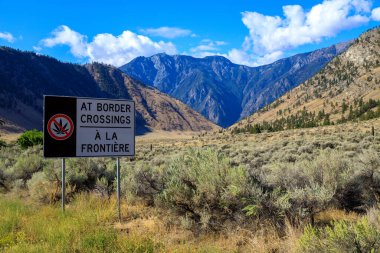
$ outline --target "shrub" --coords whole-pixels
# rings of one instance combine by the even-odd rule
[[[98,182],[98,179],[105,177],[108,182],[112,185],[113,180],[115,176],[115,174],[110,175],[109,171],[107,169],[107,164],[101,159],[90,159],[68,159],[66,164],[67,168],[67,183],[72,186],[76,188],[77,191],[87,190],[91,190],[95,187]]]
[[[8,188],[6,184],[6,178],[4,174],[3,170],[0,170],[0,193],[2,189],[4,191],[8,190]]]
[[[21,135],[17,141],[17,142],[21,147],[25,149],[32,146],[38,145],[42,145],[43,143],[43,134],[42,132],[35,129],[34,130],[30,130],[25,132]]]
[[[261,169],[251,169],[251,175],[265,187],[270,191],[277,189],[286,193],[291,207],[287,209],[288,218],[293,218],[310,219],[313,224],[314,220],[314,215],[332,205],[334,199],[338,190],[345,187],[349,179],[350,172],[352,169],[348,163],[339,152],[321,151],[319,155],[312,160],[303,160],[292,163],[274,163],[263,166]]]
[[[379,152],[374,151],[376,150],[369,149],[358,155],[358,159],[353,163],[354,169],[353,173],[350,175],[350,179],[346,187],[340,190],[339,195],[339,201],[344,208],[348,210],[353,210],[357,211],[364,212],[369,208],[375,205],[378,201],[380,197],[380,161]]]
[[[7,145],[7,144],[4,140],[0,139],[0,148],[8,146]]]
[[[136,197],[144,202],[149,205],[153,205],[155,197],[163,191],[164,187],[163,178],[162,179],[163,172],[163,168],[160,166],[151,166],[145,163],[140,163],[132,170],[128,170],[126,175],[122,175],[123,181],[123,190],[127,191],[129,196],[128,196],[131,201]]]
[[[354,223],[343,221],[336,221],[331,224],[333,225],[322,228],[315,228],[310,225],[306,227],[304,232],[300,239],[300,251],[303,252],[378,252],[380,249],[380,232],[374,224],[370,223],[366,217],[365,217]]]
[[[23,183],[26,184],[27,180],[29,180],[35,172],[41,171],[43,168],[44,163],[43,159],[41,155],[27,152],[17,158],[16,163],[5,171],[6,175],[9,179],[13,181],[18,180],[22,180]]]
[[[220,155],[215,151],[210,149],[204,150],[191,150],[182,155],[172,162],[164,172],[163,177],[163,183],[165,187],[158,197],[160,204],[174,209],[180,214],[188,217],[195,221],[195,225],[199,225],[204,229],[216,229],[228,218],[233,219],[235,214],[241,212],[243,207],[243,199],[246,195],[248,191],[248,184],[245,169],[241,167],[231,168],[229,161],[226,157]]]
[[[41,172],[34,173],[32,177],[27,183],[28,188],[31,198],[37,201],[44,203],[49,203],[53,202],[56,198],[55,194],[59,194],[58,189],[55,190],[58,192],[54,192],[54,187],[52,187],[52,183],[47,179],[45,173],[41,171]]]

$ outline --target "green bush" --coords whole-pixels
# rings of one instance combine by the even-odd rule
[[[200,149],[196,150],[193,149],[174,160],[164,172],[162,177],[164,188],[158,197],[159,203],[174,209],[180,214],[189,217],[195,221],[195,224],[200,225],[204,229],[217,229],[227,219],[232,219],[236,213],[242,212],[243,206],[243,198],[247,196],[249,188],[245,169],[241,167],[231,167],[228,159],[211,149],[204,150]]]
[[[334,221],[331,225],[324,228],[316,228],[309,225],[305,228],[304,232],[299,241],[300,247],[300,252],[374,252],[380,252],[380,231],[376,227],[376,225],[368,221],[367,216],[354,223],[343,221]]]
[[[366,145],[365,150],[343,151],[335,138],[325,137],[307,144],[301,141],[286,142],[281,141],[274,145],[251,146],[250,144],[234,147],[233,151],[226,147],[215,149],[187,149],[174,159],[169,157],[157,163],[155,159],[142,160],[132,165],[132,169],[124,170],[123,179],[123,191],[132,200],[139,199],[150,205],[163,206],[177,212],[195,228],[217,228],[227,220],[239,224],[238,219],[242,218],[248,223],[254,220],[269,221],[281,230],[285,228],[286,219],[294,225],[306,222],[314,223],[314,218],[317,214],[330,208],[342,208],[353,211],[369,208],[375,204],[378,198],[377,193],[380,187],[378,151],[372,150]],[[365,139],[359,138],[349,142],[359,142],[364,145]],[[247,164],[248,170],[240,165]]]
[[[287,212],[288,218],[310,219],[313,224],[315,214],[333,205],[334,201],[338,197],[337,192],[346,187],[353,169],[351,164],[343,157],[342,153],[334,151],[326,151],[322,150],[313,160],[303,160],[292,162],[271,163],[253,171],[251,173],[263,186],[271,191],[285,192],[285,195],[278,195],[277,198],[287,195],[288,200],[287,209],[283,210]]]
[[[2,191],[6,191],[8,188],[6,184],[6,178],[3,171],[1,169],[0,172],[0,194]]]
[[[43,134],[42,132],[35,129],[34,130],[30,130],[23,133],[17,141],[17,142],[21,147],[25,149],[32,146],[38,145],[42,145],[43,143]]]
[[[356,211],[364,213],[370,208],[378,203],[380,195],[379,196],[380,188],[380,159],[379,152],[372,149],[368,149],[359,154],[352,164],[353,168],[352,172],[349,175],[349,179],[346,185],[337,191],[337,200],[343,208],[347,210]]]
[[[0,139],[0,148],[8,146],[7,145],[7,144],[4,140]]]
[[[35,173],[42,170],[44,165],[44,161],[41,155],[27,152],[17,158],[16,162],[13,166],[8,168],[5,172],[7,177],[8,178],[13,181],[18,180],[22,180],[23,183],[26,184],[27,180],[31,179],[34,173]]]
[[[151,166],[150,164],[142,163],[138,163],[133,170],[126,170],[124,174],[122,175],[123,185],[122,191],[126,193],[130,201],[139,200],[144,202],[148,205],[154,205],[154,201],[156,196],[162,192],[164,188],[163,176],[164,166]]]
[[[28,188],[31,198],[42,203],[50,203],[57,199],[57,194],[60,194],[60,188],[57,187],[56,183],[54,188],[54,184],[53,182],[48,180],[44,172],[40,172],[34,173],[32,177],[27,183]]]
[[[60,200],[61,176],[61,160],[57,159],[44,159],[42,153],[42,146],[40,145],[30,147],[23,149],[18,145],[11,145],[3,149],[0,149],[0,191],[5,192],[21,189],[30,191],[31,197],[44,203],[50,203]],[[108,158],[88,159],[85,158],[81,159],[66,159],[66,169],[67,195],[69,201],[76,192],[95,190],[103,196],[110,196],[113,190],[113,183],[115,175],[114,161]]]
[[[107,182],[107,185],[111,185],[116,175],[113,169],[113,165],[108,164],[105,159],[86,159],[68,159],[66,163],[67,171],[67,175],[66,180],[68,184],[74,187],[79,191],[84,190],[92,190],[103,176]]]

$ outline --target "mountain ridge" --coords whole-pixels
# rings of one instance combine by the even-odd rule
[[[61,62],[51,57],[38,55],[32,52],[25,52],[7,47],[0,47],[0,119],[5,122],[0,127],[3,131],[14,132],[20,132],[26,129],[37,128],[42,129],[42,98],[44,94],[84,97],[121,98],[135,100],[136,110],[137,133],[143,133],[148,131],[161,130],[169,131],[173,130],[186,131],[208,131],[218,129],[214,124],[203,118],[200,114],[189,108],[178,100],[172,98],[138,81],[134,80],[118,69],[109,65],[94,63],[82,65]]]
[[[253,125],[260,125],[261,128],[279,130],[302,127],[309,127],[321,125],[325,125],[370,119],[376,117],[380,117],[380,28],[376,27],[364,33],[352,43],[350,47],[344,52],[335,58],[329,63],[317,74],[297,87],[288,92],[271,104],[249,117],[233,125],[230,129],[245,129],[252,128]]]
[[[210,56],[203,58],[196,58],[184,55],[175,55],[159,54],[148,57],[138,57],[120,68],[130,76],[171,96],[177,98],[215,123],[223,127],[227,127],[239,120],[250,115],[309,78],[318,71],[328,62],[347,48],[350,42],[345,42],[336,45],[282,59],[270,64],[258,67],[251,67],[235,64],[222,56]]]

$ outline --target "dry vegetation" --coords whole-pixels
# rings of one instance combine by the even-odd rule
[[[43,159],[41,144],[28,147],[29,141],[15,141],[15,136],[1,136],[0,145],[0,252],[380,252],[380,119],[345,124],[347,120],[365,120],[380,116],[380,102],[369,99],[380,99],[380,65],[379,61],[380,43],[380,30],[377,28],[361,36],[348,51],[336,58],[318,74],[254,116],[236,126],[243,127],[252,123],[299,115],[303,123],[314,128],[252,134],[222,130],[209,123],[207,129],[218,129],[214,132],[204,132],[196,135],[180,132],[156,132],[137,138],[137,150],[135,159],[122,158],[122,221],[117,221],[115,211],[115,160],[108,158],[86,159],[67,159],[67,212],[61,213],[59,206],[61,188],[60,161],[56,159]],[[191,111],[180,113],[176,111],[179,102],[163,96],[158,106],[153,104],[154,90],[130,89],[153,108],[168,109],[174,114],[163,123],[171,126],[188,114],[195,119],[183,128],[174,124],[176,130],[190,130],[200,116]],[[161,112],[139,109],[151,125],[163,130],[168,128],[159,124],[155,116]],[[98,76],[99,82],[105,81]]]
[[[225,131],[178,137],[178,132],[171,138],[163,139],[163,132],[155,139],[153,135],[138,139],[135,160],[122,159],[122,181],[123,203],[121,224],[116,220],[114,195],[115,161],[111,159],[67,159],[67,197],[70,202],[65,215],[60,214],[59,208],[60,192],[60,171],[59,160],[42,158],[41,145],[22,150],[18,145],[10,144],[0,149],[0,212],[0,250],[7,252],[74,252],[313,252],[364,252],[380,250],[380,213],[378,205],[380,194],[380,120],[273,133],[231,135]],[[372,137],[372,125],[376,135]]]

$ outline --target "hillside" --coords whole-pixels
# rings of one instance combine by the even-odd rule
[[[149,57],[139,57],[119,68],[130,76],[167,94],[180,100],[213,122],[223,127],[229,126],[241,119],[250,115],[308,79],[316,73],[333,58],[345,50],[349,43],[344,43],[307,53],[297,55],[277,61],[271,64],[254,68],[241,65],[234,64],[224,57],[218,56],[206,57],[201,59],[188,56],[159,54]]]
[[[42,104],[43,95],[57,95],[112,98],[122,98],[134,100],[136,104],[137,132],[141,133],[158,130],[200,131],[218,129],[215,125],[205,119],[201,115],[177,100],[172,98],[129,77],[121,71],[113,67],[95,63],[82,66],[80,65],[59,62],[55,59],[29,52],[24,52],[5,47],[0,47],[0,131],[8,133],[17,132],[33,128],[42,129]]]
[[[240,129],[251,128],[256,124],[260,124],[260,127],[269,130],[280,130],[288,128],[313,127],[319,125],[327,125],[341,123],[349,121],[357,121],[380,117],[380,28],[375,28],[363,34],[343,53],[334,59],[328,64],[317,74],[313,77],[284,95],[276,101],[262,110],[234,125],[231,129]]]

